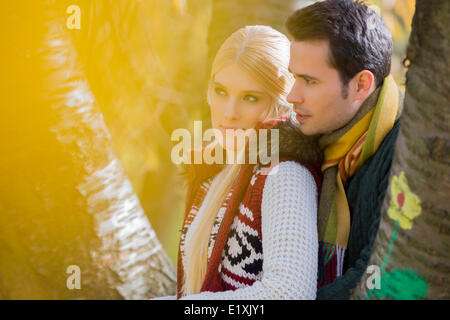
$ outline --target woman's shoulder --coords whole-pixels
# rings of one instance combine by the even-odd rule
[[[287,160],[279,163],[273,167],[271,172],[267,176],[262,193],[261,214],[276,217],[291,217],[295,219],[305,214],[312,215],[316,214],[318,202],[318,186],[313,175],[307,167],[295,161]]]
[[[308,189],[315,193],[319,188],[320,181],[316,181],[315,177],[312,171],[297,161],[289,159],[281,159],[280,161],[270,166],[254,168],[256,169],[249,183],[249,191],[253,194],[257,194],[262,198],[266,194],[285,192],[292,194],[299,194],[304,189]]]
[[[288,177],[290,175],[299,176],[303,175],[308,176],[312,176],[313,179],[316,180],[315,175],[317,175],[317,171],[318,171],[316,167],[303,164],[297,160],[287,157],[289,158],[283,158],[269,165],[265,166],[260,166],[255,169],[254,176],[261,176],[266,178],[272,176],[281,179]]]
[[[293,183],[297,183],[301,182],[306,181],[316,184],[313,172],[314,170],[302,164],[297,161],[290,159],[282,159],[277,163],[266,169],[267,170],[263,173],[267,176],[266,180],[266,184],[271,181],[275,182],[288,184]]]

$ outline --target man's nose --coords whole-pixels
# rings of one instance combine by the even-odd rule
[[[294,104],[300,104],[304,102],[303,93],[300,87],[297,83],[294,83],[294,84],[286,98],[289,103]]]

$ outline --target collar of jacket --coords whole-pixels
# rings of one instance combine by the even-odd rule
[[[268,129],[273,130],[275,129],[279,131],[279,158],[290,158],[305,166],[311,166],[320,168],[323,158],[323,153],[318,144],[319,136],[308,136],[304,135],[293,121],[289,119],[282,119],[264,123],[258,123],[255,129]],[[193,164],[194,154],[200,152],[201,154],[204,149],[191,151],[191,164],[184,168],[185,175],[186,173],[189,181],[203,181],[208,178],[215,176],[223,168],[224,164]],[[271,150],[270,140],[269,138],[268,150]],[[223,158],[225,160],[225,150]]]

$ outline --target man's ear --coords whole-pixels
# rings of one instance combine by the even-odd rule
[[[374,91],[376,86],[375,81],[375,77],[371,71],[367,70],[363,70],[356,74],[353,79],[354,91],[354,102],[361,102],[365,101],[368,96]]]

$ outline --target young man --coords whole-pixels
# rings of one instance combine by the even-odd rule
[[[286,25],[292,39],[291,46],[290,69],[296,80],[287,100],[293,104],[300,129],[306,135],[321,134],[320,144],[324,152],[324,162],[322,168],[324,177],[319,206],[318,222],[319,242],[319,282],[318,299],[347,299],[365,271],[379,224],[381,206],[386,190],[402,104],[403,96],[390,74],[392,47],[392,37],[382,18],[361,2],[349,0],[325,0],[296,11],[288,18]]]

